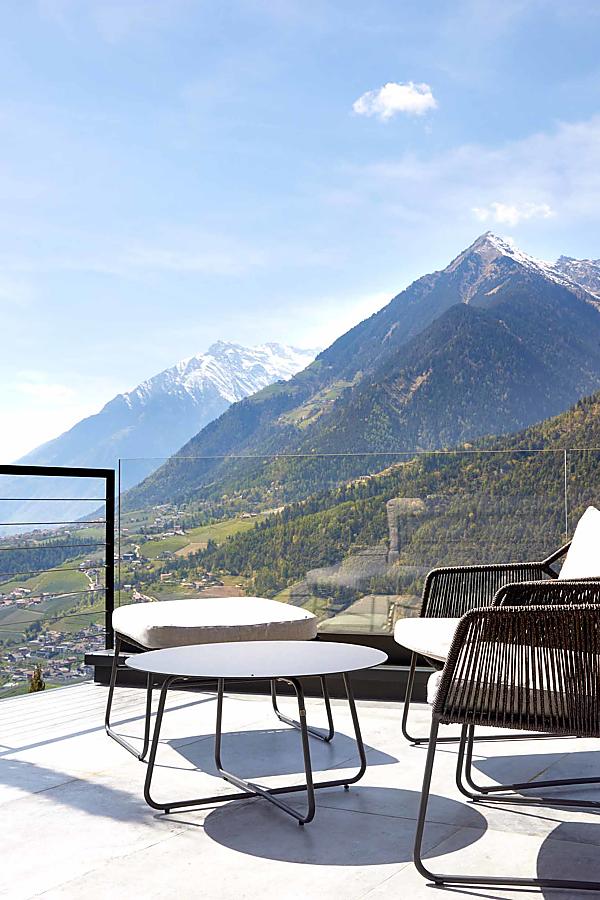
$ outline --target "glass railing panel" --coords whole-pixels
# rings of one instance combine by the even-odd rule
[[[311,610],[318,616],[321,631],[390,634],[397,618],[418,613],[424,575],[436,565],[541,559],[565,540],[564,453],[455,451],[428,453],[304,455],[228,459],[221,457],[172,459],[138,487],[123,493],[121,501],[118,595],[120,603],[198,596],[257,595],[271,597]],[[127,484],[128,460],[121,461],[121,480]]]
[[[596,503],[600,451],[515,451],[490,452],[461,450],[451,452],[364,454],[321,454],[122,460],[119,466],[120,497],[117,536],[117,604],[196,597],[265,596],[305,608],[317,615],[321,632],[390,635],[398,618],[418,614],[425,573],[437,565],[540,559],[559,546],[587,504]],[[77,683],[91,674],[84,668],[84,655],[105,645],[106,574],[103,482],[71,479],[39,483],[0,478],[0,496],[6,523],[0,545],[0,697],[27,690],[33,669],[39,665],[48,686]]]

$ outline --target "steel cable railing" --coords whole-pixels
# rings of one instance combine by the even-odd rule
[[[107,468],[57,467],[14,465],[1,465],[0,504],[3,533],[0,545],[0,697],[7,678],[16,691],[27,687],[30,666],[41,665],[55,674],[63,664],[65,684],[74,679],[72,669],[73,659],[81,670],[83,652],[73,649],[77,644],[68,625],[54,638],[60,650],[50,645],[56,623],[80,619],[94,629],[94,641],[103,632],[102,643],[107,650],[113,647],[112,618],[115,588],[115,471]],[[94,507],[90,514],[80,516],[32,515],[30,509],[56,503],[81,504]],[[93,489],[76,498],[72,488],[73,480],[79,482],[102,481],[104,490]],[[23,518],[6,512],[16,502],[27,504]],[[94,529],[103,528],[103,537],[89,539],[84,529]],[[73,575],[78,572],[88,579],[88,587],[80,587]],[[1,486],[9,478],[10,496],[4,496]],[[49,479],[57,487],[56,491],[42,489],[42,484],[49,485]],[[65,479],[69,480],[70,490],[62,487]],[[81,559],[87,550],[91,559]],[[82,531],[83,540],[77,538],[77,531]],[[94,558],[100,550],[104,558]],[[55,586],[45,592],[45,584]]]

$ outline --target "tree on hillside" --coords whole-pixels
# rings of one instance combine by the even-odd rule
[[[36,620],[29,625],[26,629],[25,633],[27,640],[32,640],[36,638],[40,634],[42,627],[40,621]]]
[[[34,692],[43,691],[46,686],[45,681],[43,680],[41,667],[38,663],[34,668],[34,670],[32,674],[29,688],[29,692]]]

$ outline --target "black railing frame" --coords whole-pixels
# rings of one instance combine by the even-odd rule
[[[114,634],[112,626],[112,617],[115,601],[115,470],[108,468],[68,467],[10,464],[0,464],[0,476],[64,477],[102,479],[105,483],[105,493],[104,497],[105,507],[105,542],[99,542],[99,546],[103,544],[105,551],[105,648],[109,650],[114,648]],[[81,519],[81,524],[85,524],[85,519]],[[89,498],[81,498],[82,502]],[[24,524],[16,522],[15,525]]]

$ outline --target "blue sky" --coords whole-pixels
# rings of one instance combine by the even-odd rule
[[[219,338],[248,343],[276,340],[307,346],[325,345],[422,274],[443,266],[486,228],[513,237],[529,253],[551,259],[560,254],[600,258],[600,5],[594,0],[525,0],[437,2],[270,0],[25,0],[2,4],[0,36],[0,298],[3,336],[0,369],[3,460],[12,459],[97,409],[112,396]]]

